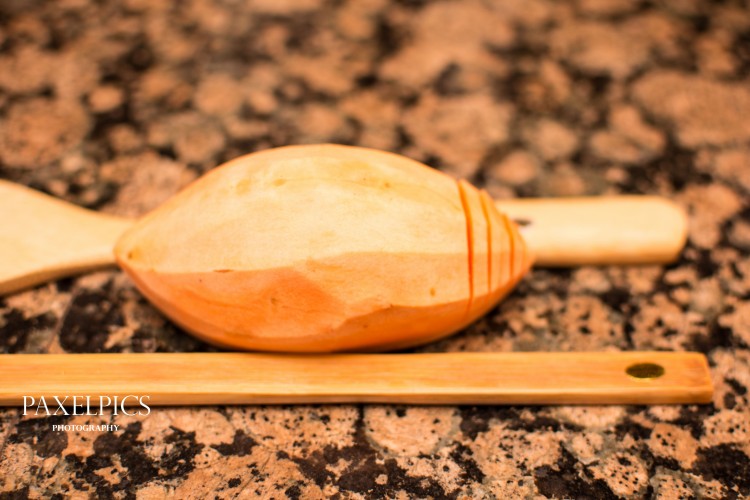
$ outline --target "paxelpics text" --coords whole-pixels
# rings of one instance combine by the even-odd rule
[[[151,410],[147,403],[150,399],[150,396],[125,395],[127,396],[45,396],[23,396],[23,416],[30,414],[51,416],[56,415],[102,415],[111,411],[113,415],[140,416],[149,415]]]

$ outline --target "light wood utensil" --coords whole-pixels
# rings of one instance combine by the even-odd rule
[[[179,405],[334,403],[477,404],[668,404],[709,403],[712,397],[712,384],[705,357],[695,353],[639,352],[597,353],[536,353],[457,353],[297,355],[233,353],[85,354],[28,354],[0,355],[0,405],[23,406],[25,396],[38,401],[42,395],[51,406],[55,397],[69,396],[68,406],[73,396],[92,397],[97,405],[100,395],[121,401],[126,396],[148,396],[148,406]]]
[[[669,200],[653,196],[605,196],[544,199],[500,200],[496,202],[498,209],[520,223],[523,236],[535,257],[535,266],[561,267],[591,264],[639,264],[672,262],[679,254],[686,240],[687,223],[684,212]],[[88,210],[14,183],[0,181],[0,240],[0,295],[6,295],[44,282],[101,268],[115,265],[112,249],[120,236],[135,221]]]

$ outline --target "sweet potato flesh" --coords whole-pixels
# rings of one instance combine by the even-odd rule
[[[530,267],[530,257],[514,224],[498,212],[488,196],[435,170],[401,156],[363,148],[329,145],[281,147],[241,157],[210,172],[133,226],[116,245],[116,259],[146,297],[182,328],[212,343],[239,349],[306,352],[394,349],[423,343],[458,331],[494,306]]]

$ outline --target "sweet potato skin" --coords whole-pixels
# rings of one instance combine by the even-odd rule
[[[186,331],[215,344],[238,349],[299,352],[370,351],[408,347],[430,341],[460,330],[496,304],[527,271],[532,261],[515,226],[497,211],[487,195],[419,163],[400,156],[364,148],[330,145],[284,147],[244,156],[211,171],[132,227],[115,246],[116,259],[146,297]]]

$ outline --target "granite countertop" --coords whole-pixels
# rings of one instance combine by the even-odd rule
[[[750,16],[747,2],[684,0],[479,1],[289,0],[150,2],[4,0],[0,5],[0,177],[31,186],[85,207],[132,217],[154,208],[199,175],[234,156],[275,146],[325,141],[373,147],[402,153],[483,186],[495,197],[628,193],[658,194],[672,198],[690,212],[689,243],[678,263],[667,266],[579,268],[568,270],[534,270],[502,304],[469,329],[420,351],[697,350],[708,355],[716,389],[713,404],[700,406],[518,407],[421,407],[377,405],[157,408],[146,417],[23,417],[18,409],[0,409],[0,498],[228,498],[236,496],[272,498],[750,498]],[[8,353],[201,351],[211,349],[167,322],[118,270],[108,270],[58,282],[0,299],[0,351]],[[51,424],[113,423],[117,432],[52,432]]]

